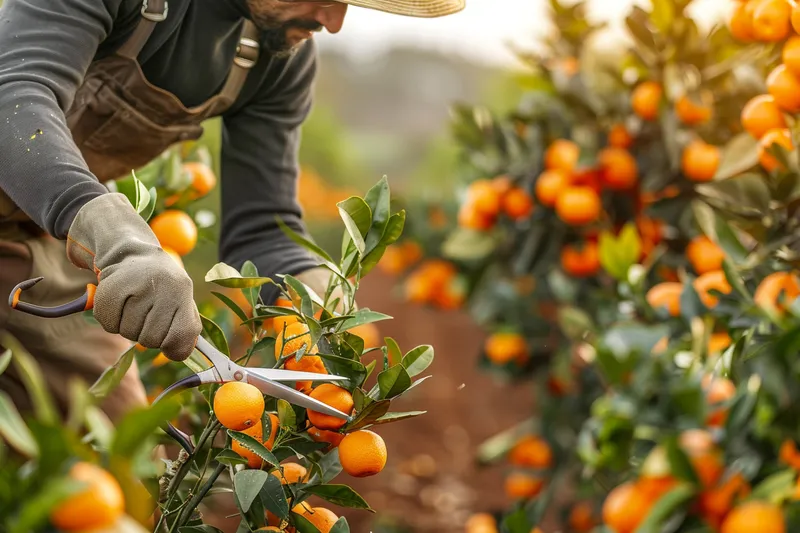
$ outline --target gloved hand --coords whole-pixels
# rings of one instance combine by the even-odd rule
[[[168,358],[178,361],[186,359],[191,353],[202,327],[198,311],[194,302],[192,280],[161,247],[157,239],[143,218],[138,214],[124,195],[117,193],[109,193],[93,199],[81,208],[70,227],[67,244],[67,256],[76,266],[94,271],[98,276],[98,285],[94,300],[94,317],[107,332],[119,334],[148,348],[160,348]]]

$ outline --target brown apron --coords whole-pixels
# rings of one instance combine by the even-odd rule
[[[235,102],[250,70],[256,63],[259,54],[258,31],[252,22],[245,20],[233,64],[226,82],[220,93],[199,106],[186,108],[176,96],[149,83],[146,79],[137,60],[139,54],[158,23],[166,18],[168,11],[167,0],[148,0],[142,8],[142,18],[131,36],[115,54],[92,63],[66,117],[69,129],[91,172],[102,182],[121,177],[147,164],[175,143],[199,138],[203,134],[202,122],[209,118],[220,115]],[[0,222],[14,220],[28,220],[27,216],[0,189]]]
[[[222,113],[234,102],[258,56],[257,30],[250,21],[245,22],[231,71],[221,92],[199,106],[187,109],[173,94],[153,86],[145,78],[136,59],[157,24],[167,16],[166,0],[149,0],[142,9],[142,19],[132,35],[116,53],[92,64],[66,117],[74,139],[90,169],[101,182],[120,177],[146,164],[175,143],[201,137],[203,120]],[[120,336],[109,334],[79,315],[53,319],[44,319],[11,311],[6,304],[0,304],[0,330],[10,333],[36,358],[51,391],[65,412],[68,396],[68,378],[76,376],[90,384],[132,344]],[[66,257],[65,243],[45,235],[0,189],[0,301],[4,301],[14,285],[29,277],[44,276],[45,280],[25,295],[27,300],[40,305],[53,306],[75,298],[83,292],[87,283],[97,281],[93,273],[73,266]],[[103,408],[113,420],[131,408],[148,402],[135,363],[113,395],[109,396]],[[10,395],[15,404],[25,412],[30,406],[23,384],[12,365],[0,378],[0,391]]]

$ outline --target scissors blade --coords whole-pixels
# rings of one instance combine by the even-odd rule
[[[293,371],[281,369],[255,368],[248,367],[246,371],[257,375],[262,378],[280,382],[313,381],[325,382],[346,381],[349,379],[343,376],[297,371]]]
[[[344,420],[349,420],[350,416],[324,403],[285,385],[268,379],[263,378],[253,373],[249,373],[247,377],[249,383],[255,386],[265,394],[276,398],[285,400],[290,403]]]

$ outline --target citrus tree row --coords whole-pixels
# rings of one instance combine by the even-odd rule
[[[797,36],[792,23],[800,20],[800,7],[786,0],[731,2],[732,19],[703,30],[691,16],[693,2],[654,0],[631,10],[625,20],[626,38],[615,48],[595,46],[607,38],[606,29],[587,21],[584,2],[566,4],[550,1],[554,33],[544,54],[521,55],[532,66],[525,95],[514,112],[498,117],[480,107],[457,107],[453,131],[462,151],[463,186],[456,221],[438,250],[404,278],[407,289],[426,265],[447,265],[448,277],[438,274],[437,288],[444,279],[466,280],[465,305],[489,335],[479,354],[479,364],[502,381],[531,380],[537,393],[536,415],[484,443],[478,461],[505,464],[509,508],[501,513],[486,508],[465,526],[470,533],[550,531],[634,533],[662,532],[783,533],[798,528],[796,438],[797,365],[794,356],[800,323],[796,214],[800,195],[795,130],[798,99]]]

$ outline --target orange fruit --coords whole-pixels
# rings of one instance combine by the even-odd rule
[[[50,513],[50,520],[55,527],[67,532],[92,530],[112,526],[123,514],[125,510],[125,504],[123,492],[117,480],[108,472],[99,466],[86,462],[78,462],[71,467],[68,476],[73,480],[82,483],[84,487],[64,500],[53,508]]]
[[[480,212],[474,203],[468,201],[460,206],[457,217],[459,226],[480,231],[485,231],[491,229],[495,224],[496,220],[494,215],[490,215]]]
[[[502,201],[502,206],[503,210],[508,217],[514,220],[520,220],[528,217],[531,213],[533,209],[533,202],[531,196],[523,189],[518,187],[514,187],[505,194]]]
[[[574,505],[570,511],[568,522],[569,522],[570,529],[576,533],[589,533],[596,525],[596,521],[594,517],[594,510],[592,505],[588,502],[580,502]]]
[[[317,387],[311,392],[310,396],[348,415],[352,413],[354,406],[352,395],[347,390],[332,384],[326,383]],[[326,430],[335,430],[340,428],[346,424],[347,420],[340,419],[330,415],[320,413],[309,409],[307,412],[309,420],[314,427]]]
[[[170,248],[181,256],[186,255],[192,251],[196,244],[198,236],[197,228],[191,217],[186,212],[175,210],[166,210],[153,218],[150,222],[150,227],[163,248]]]
[[[723,475],[725,468],[720,451],[715,444],[711,433],[705,430],[693,429],[682,432],[679,438],[679,444],[689,458],[692,465],[702,486],[708,488],[716,485]]]
[[[800,5],[793,1],[792,5],[791,20],[791,24],[793,28],[796,33],[800,33]]]
[[[756,40],[767,42],[775,42],[782,41],[789,37],[791,30],[791,7],[788,0],[757,0],[753,12],[753,35]]]
[[[794,273],[786,272],[776,272],[769,275],[761,281],[757,288],[754,296],[754,300],[757,306],[775,313],[782,314],[785,310],[785,305],[791,304],[800,294],[800,282]]]
[[[633,91],[632,95],[631,104],[634,111],[638,116],[645,120],[651,121],[657,119],[660,108],[660,104],[663,94],[663,89],[660,83],[649,81],[645,81],[637,86]]]
[[[705,375],[701,383],[702,388],[705,392],[707,405],[712,408],[718,404],[727,402],[735,396],[736,392],[736,388],[732,381],[723,377],[714,377],[710,375]],[[728,407],[725,406],[717,408],[711,409],[706,421],[707,424],[712,427],[720,427],[724,425],[727,419],[728,411]]]
[[[610,130],[608,136],[608,144],[613,147],[625,149],[629,148],[633,143],[633,138],[623,124],[615,124]]]
[[[666,307],[668,312],[671,316],[676,317],[680,315],[680,299],[683,289],[683,285],[678,282],[662,282],[651,288],[646,295],[646,299],[649,305],[655,309]]]
[[[753,13],[755,2],[751,1],[735,2],[735,4],[728,25],[732,35],[736,39],[742,42],[749,42],[754,40],[753,27]]]
[[[216,176],[211,168],[206,164],[198,162],[188,162],[183,164],[183,170],[191,175],[192,179],[191,188],[193,192],[191,198],[196,199],[205,196],[216,186],[217,180]]]
[[[691,142],[686,146],[682,155],[682,169],[685,176],[689,179],[696,182],[704,182],[711,181],[716,173],[721,160],[721,152],[718,147],[708,144],[701,140],[696,140]]]
[[[637,482],[638,491],[639,489],[649,502],[653,502],[657,501],[664,495],[674,488],[678,483],[677,479],[669,474],[662,476],[642,476]]]
[[[718,298],[710,293],[710,290],[716,290],[723,294],[729,294],[732,288],[726,278],[723,270],[717,270],[702,274],[694,280],[693,285],[704,305],[709,308],[714,308],[718,303]]]
[[[454,310],[462,307],[466,298],[466,290],[463,286],[456,282],[450,282],[445,285],[439,287],[433,298],[433,302],[439,309],[448,310]]]
[[[508,459],[510,464],[521,467],[540,469],[549,469],[553,464],[553,454],[550,445],[543,439],[537,436],[529,435],[519,440],[510,451]]]
[[[501,206],[501,192],[490,180],[480,179],[470,183],[467,192],[467,203],[471,204],[478,213],[489,216],[496,216],[500,210]]]
[[[781,110],[775,101],[774,97],[770,95],[758,95],[750,100],[743,108],[741,114],[741,121],[743,128],[755,138],[760,139],[769,131],[775,129],[786,129],[786,123],[785,118]]]
[[[722,248],[705,235],[701,235],[692,239],[686,249],[686,255],[693,268],[697,274],[704,274],[711,271],[721,270],[725,254]]]
[[[748,482],[741,474],[737,472],[713,488],[702,492],[698,499],[698,507],[699,513],[709,525],[717,531],[725,518],[735,504],[737,500],[742,499],[748,496],[750,492],[750,488]]]
[[[320,429],[312,426],[308,429],[308,433],[315,442],[325,442],[330,444],[328,450],[339,446],[345,435],[335,432]]]
[[[576,186],[566,188],[558,198],[556,202],[556,212],[560,219],[566,223],[572,225],[584,225],[592,223],[599,219],[602,208],[600,197],[594,190],[586,186]]]
[[[800,111],[800,84],[800,80],[788,69],[786,65],[781,64],[776,67],[768,76],[766,81],[769,94],[772,95],[777,105],[786,112],[793,113]]]
[[[269,438],[265,441],[263,439],[263,425],[261,421],[250,428],[241,432],[256,439],[263,444],[266,448],[271,450],[277,437],[279,421],[278,417],[270,412],[269,416],[271,429]],[[248,467],[257,469],[263,467],[266,463],[256,454],[249,450],[237,441],[233,440],[231,444],[231,450],[247,460]]]
[[[711,354],[720,353],[726,349],[732,344],[732,340],[730,336],[727,332],[719,332],[717,333],[712,333],[709,339],[708,346],[707,348],[710,355]]]
[[[775,129],[767,132],[761,139],[759,143],[759,161],[763,169],[771,172],[783,167],[783,164],[774,156],[766,150],[774,144],[784,147],[788,151],[792,151],[794,147],[791,134],[788,129]]]
[[[282,485],[301,483],[306,481],[308,474],[307,468],[297,463],[289,462],[281,465],[270,474],[278,477]]]
[[[568,245],[563,248],[561,254],[561,264],[564,271],[574,277],[587,277],[595,275],[600,270],[600,263],[598,245],[592,241],[586,241],[579,247]]]
[[[734,508],[725,519],[719,533],[786,533],[785,520],[781,509],[773,504],[761,501],[749,501]]]
[[[434,295],[437,289],[435,282],[426,276],[420,271],[416,271],[407,278],[405,285],[405,295],[409,302],[420,304],[428,302]]]
[[[800,36],[791,36],[784,45],[782,52],[782,62],[789,71],[796,76],[800,76]]]
[[[170,362],[170,359],[161,352],[157,355],[156,355],[152,361],[152,365],[154,368],[158,368]]]
[[[354,477],[367,477],[377,474],[383,470],[387,460],[387,450],[383,439],[376,433],[366,430],[360,430],[347,434],[339,445],[339,457],[342,468],[345,472]]]
[[[283,332],[285,327],[294,323],[299,322],[299,318],[294,315],[286,315],[272,318],[270,322],[272,328],[275,333],[279,334]],[[293,305],[291,301],[284,298],[279,298],[275,301],[274,306],[281,307],[292,309]]]
[[[406,269],[406,262],[403,256],[403,253],[399,245],[395,244],[387,247],[377,266],[382,271],[390,275],[399,275]]]
[[[609,493],[604,502],[602,510],[603,523],[615,533],[633,533],[647,516],[653,503],[635,482],[629,482],[618,486]]]
[[[465,533],[498,533],[497,522],[493,515],[486,513],[476,513],[469,517],[465,525]]]
[[[229,429],[236,431],[242,431],[253,426],[260,421],[265,408],[264,396],[258,388],[247,383],[237,382],[229,382],[222,385],[215,394],[213,404],[215,414],[222,425]]]
[[[275,350],[275,356],[277,361],[282,357],[298,352],[301,348],[305,347],[304,355],[310,353],[312,347],[310,346],[311,338],[308,326],[300,322],[288,323],[285,330],[279,331],[276,339]]]
[[[680,121],[687,125],[697,125],[707,122],[712,117],[712,110],[713,96],[710,91],[703,91],[698,97],[691,95],[683,95],[677,100],[675,110]]]
[[[523,336],[516,333],[500,332],[490,335],[486,340],[484,346],[484,351],[487,358],[495,364],[502,365],[527,354],[527,344]]]
[[[794,441],[790,439],[786,439],[781,445],[779,455],[780,460],[787,465],[797,470],[800,470],[800,454]]]
[[[542,479],[524,473],[514,472],[507,476],[505,482],[505,492],[508,497],[514,499],[528,499],[536,497],[541,491],[545,483]]]
[[[634,157],[626,150],[622,148],[609,147],[602,150],[599,154],[598,158],[602,170],[603,184],[607,187],[614,190],[626,190],[631,188],[638,182],[638,166]]]
[[[297,512],[298,507],[301,507],[299,514],[300,514],[310,522],[322,533],[329,533],[339,518],[338,516],[327,508],[317,507],[312,508],[304,502],[301,506],[296,506],[292,509],[293,512]]]
[[[552,208],[556,203],[558,197],[570,184],[569,176],[566,172],[559,170],[547,170],[538,177],[535,187],[536,196],[541,204]]]
[[[580,148],[575,142],[565,139],[558,139],[550,144],[545,153],[545,168],[548,170],[559,170],[569,174],[574,170],[578,162],[580,154]]]

